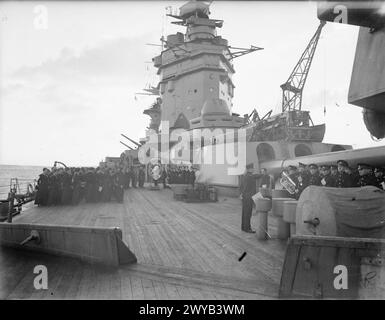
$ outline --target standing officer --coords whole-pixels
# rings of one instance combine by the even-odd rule
[[[346,167],[348,168],[345,168],[345,172],[347,173],[348,179],[351,187],[356,187],[358,184],[359,177],[358,170],[355,170],[350,167]]]
[[[251,229],[251,224],[250,224],[252,213],[253,206],[254,202],[253,201],[252,196],[256,194],[256,186],[257,180],[263,175],[259,174],[253,174],[254,166],[252,163],[246,166],[246,173],[242,176],[240,189],[242,200],[242,225],[241,227],[242,231],[249,233],[255,233],[255,231]]]
[[[338,171],[337,166],[338,165],[331,165],[330,168],[330,173],[333,178],[334,176],[334,178],[337,184]]]
[[[352,180],[352,179],[348,174],[346,171],[346,168],[350,168],[349,167],[348,163],[344,160],[338,160],[337,163],[337,169],[338,173],[337,174],[336,187],[341,188],[346,188],[353,187]]]
[[[262,174],[259,185],[260,188],[264,188],[271,189],[271,178],[267,173],[267,172],[266,168],[262,168],[261,171],[261,176]]]
[[[39,177],[37,187],[37,192],[35,200],[35,204],[39,206],[46,206],[48,202],[49,194],[49,173],[50,173],[49,169],[45,168],[44,167],[43,172],[43,173],[39,175]]]
[[[309,177],[309,186],[311,185],[320,186],[321,184],[321,178],[319,174],[318,167],[316,164],[310,164],[309,167],[310,174]]]
[[[385,182],[384,169],[380,167],[376,167],[374,171],[375,178],[376,176],[377,183],[384,191],[385,189]]]
[[[145,180],[145,171],[143,166],[140,166],[138,175],[138,179],[139,187],[142,188],[143,188]]]
[[[324,165],[320,168],[322,168],[321,179],[321,185],[325,187],[334,187],[336,186],[336,182],[335,178],[331,175],[330,168],[329,166],[325,165]]]
[[[358,169],[359,175],[357,187],[362,187],[372,185],[370,186],[380,187],[377,182],[377,180],[375,176],[372,171],[372,167],[368,164],[364,163],[360,163],[359,165],[358,163]]]
[[[303,191],[309,184],[309,172],[307,171],[306,164],[300,162],[298,168],[298,176],[297,174],[298,185],[297,183],[298,195],[297,194],[298,198]]]

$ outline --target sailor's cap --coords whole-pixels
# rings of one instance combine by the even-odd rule
[[[254,163],[250,163],[246,165],[246,169],[253,169],[254,167]]]
[[[315,164],[310,164],[309,167],[311,169],[318,169],[318,166]]]
[[[343,160],[339,160],[338,159],[337,164],[343,166],[344,167],[348,167],[349,166],[347,161]]]
[[[370,169],[373,167],[369,164],[365,163],[359,163],[358,165],[357,163],[358,169],[358,170],[363,169]]]
[[[322,165],[321,168],[323,170],[330,170],[330,166],[328,165]]]
[[[293,165],[289,165],[288,168],[288,170],[297,170],[297,167]]]

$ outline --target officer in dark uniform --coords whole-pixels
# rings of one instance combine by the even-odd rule
[[[320,186],[321,184],[321,178],[319,174],[318,166],[315,164],[310,164],[309,167],[310,174],[309,177],[309,186],[311,185]]]
[[[347,171],[346,173],[346,168],[350,168],[349,167],[348,163],[344,160],[338,160],[337,163],[337,170],[338,170],[336,183],[336,187],[341,188],[346,188],[353,187],[353,184],[352,177],[348,175]]]
[[[124,193],[123,182],[124,184],[123,174],[120,169],[118,169],[114,172],[113,177],[113,185],[112,190],[113,188],[113,194],[117,202],[122,203],[123,203]]]
[[[35,200],[35,204],[39,206],[46,206],[48,202],[49,194],[49,177],[50,171],[46,168],[44,168],[42,174],[40,174],[37,185],[37,192]]]
[[[143,188],[145,180],[145,171],[143,166],[140,166],[138,175],[138,179],[139,187],[142,188]]]
[[[298,195],[297,194],[298,198],[302,192],[309,184],[309,172],[307,171],[306,164],[300,162],[298,168],[298,176],[297,174],[298,185],[297,183]]]
[[[385,183],[384,168],[378,167],[374,169],[374,174],[376,178],[378,186],[382,189],[385,190]]]
[[[347,173],[349,178],[350,184],[352,187],[356,187],[358,183],[359,177],[359,175],[358,170],[356,170],[350,167],[346,167],[348,168],[345,168],[346,173]]]
[[[262,176],[259,183],[259,188],[271,188],[271,179],[269,175],[267,174],[267,170],[264,168],[262,168],[261,171]]]
[[[336,182],[335,178],[331,175],[330,168],[329,166],[325,165],[324,164],[321,168],[321,186],[328,187],[334,187],[336,186]]]
[[[251,229],[251,225],[250,223],[252,214],[252,210],[254,202],[253,201],[252,196],[256,194],[256,190],[257,190],[256,186],[257,180],[263,175],[259,174],[253,174],[253,170],[254,168],[253,164],[248,164],[246,167],[246,173],[242,176],[240,190],[242,198],[242,225],[241,227],[242,231],[250,233],[255,233],[255,231]]]
[[[338,170],[337,165],[331,165],[330,168],[330,173],[333,178],[334,176],[334,178],[337,184]]]
[[[371,165],[364,163],[359,163],[358,166],[359,177],[357,185],[359,187],[370,186],[374,186],[380,188],[380,187],[374,174],[373,173]]]

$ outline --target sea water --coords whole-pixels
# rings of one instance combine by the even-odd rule
[[[30,166],[8,165],[0,165],[0,200],[6,199],[8,195],[10,188],[10,184],[11,178],[18,178],[20,189],[20,193],[26,193],[27,189],[29,183],[33,184],[34,180],[38,181],[37,180],[40,173],[42,173],[43,167],[39,166]]]

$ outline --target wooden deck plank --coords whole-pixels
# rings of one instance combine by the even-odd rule
[[[14,219],[15,222],[28,223],[93,226],[104,227],[121,227],[124,239],[138,258],[138,264],[113,270],[105,270],[86,265],[57,264],[57,274],[53,280],[54,290],[54,298],[43,293],[42,298],[121,299],[230,299],[274,298],[277,294],[286,244],[276,240],[258,241],[254,235],[243,233],[240,229],[240,199],[223,198],[217,203],[187,203],[175,201],[170,190],[151,191],[143,189],[130,189],[125,192],[123,205],[115,202],[90,204],[84,203],[77,206],[50,207],[42,208],[32,207]],[[17,254],[2,261],[2,256],[0,251],[0,296],[14,298],[39,296],[34,293],[22,292],[31,279]],[[269,231],[274,238],[276,234],[276,219],[269,216]],[[17,269],[17,275],[2,282],[11,266]],[[238,258],[243,252],[247,252],[246,257],[239,263]],[[257,218],[253,215],[251,224],[255,224]],[[68,271],[71,265],[73,269]]]

